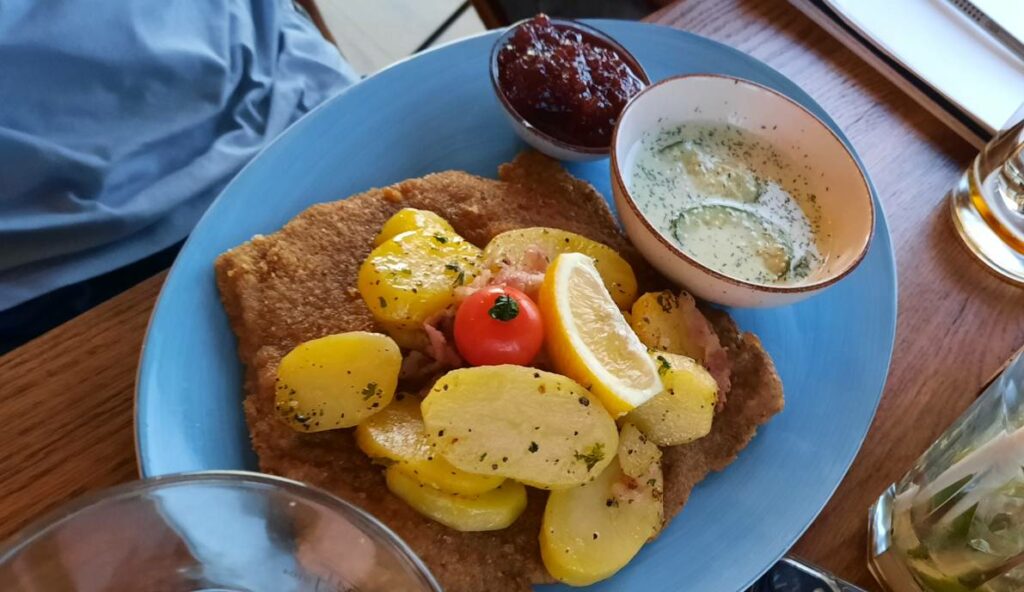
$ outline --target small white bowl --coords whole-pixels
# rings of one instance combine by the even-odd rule
[[[533,125],[516,110],[505,95],[500,85],[498,61],[499,53],[520,26],[532,20],[528,18],[511,25],[499,36],[492,47],[490,59],[490,77],[493,88],[506,116],[517,135],[525,142],[538,151],[559,160],[581,162],[597,160],[608,157],[610,145],[597,147],[580,145],[564,141],[554,137]],[[569,19],[550,18],[551,23],[557,28],[574,30],[601,43],[616,52],[645,86],[650,84],[650,79],[639,61],[623,46],[605,33],[591,26]]]
[[[745,307],[772,307],[794,303],[823,290],[848,274],[861,262],[867,252],[874,227],[874,205],[867,178],[846,146],[825,123],[791,99],[767,87],[742,79],[700,73],[670,78],[643,89],[624,109],[613,132],[611,156],[612,185],[615,201],[626,231],[633,243],[654,267],[701,299],[728,306]],[[804,279],[787,285],[763,284],[739,279],[711,269],[685,253],[673,239],[660,233],[639,208],[630,193],[636,147],[645,131],[696,121],[735,125],[766,140],[798,166],[809,166],[814,173],[806,175],[822,211],[821,244],[825,261]]]

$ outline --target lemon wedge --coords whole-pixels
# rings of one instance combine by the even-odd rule
[[[580,253],[562,253],[548,267],[539,297],[539,304],[544,318],[547,350],[557,371],[579,382],[594,393],[613,417],[621,416],[652,398],[663,389],[656,367],[645,347],[625,319],[605,286],[592,258]]]

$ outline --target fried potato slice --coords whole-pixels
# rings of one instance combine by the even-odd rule
[[[692,442],[707,435],[711,431],[717,399],[718,384],[708,371],[689,357],[654,350],[651,354],[658,366],[664,387],[663,391],[628,414],[627,419],[634,424],[646,437],[659,446],[672,446]]]
[[[275,407],[279,415],[292,429],[302,432],[315,432],[350,427],[385,408],[394,396],[402,359],[398,346],[390,337],[377,333],[357,331],[326,336],[301,343],[283,357],[277,371],[277,380],[275,386]]]
[[[464,496],[444,492],[419,482],[395,465],[385,469],[386,484],[389,490],[422,514],[455,530],[466,532],[490,531],[507,528],[522,514],[527,504],[526,490],[523,485],[509,480],[494,489],[476,496]]]
[[[421,405],[428,434],[436,446],[436,450],[455,466],[465,471],[507,477],[542,489],[554,489],[576,486],[597,476],[612,460],[618,444],[617,428],[610,415],[587,390],[567,377],[522,366],[502,365],[453,370],[437,381]]]
[[[503,477],[492,475],[482,475],[465,472],[455,467],[434,451],[426,434],[422,418],[419,399],[407,394],[400,400],[396,400],[384,410],[359,424],[355,431],[357,444],[369,457],[391,461],[401,471],[406,473],[422,483],[452,494],[469,495],[478,495],[494,489],[504,481]]]

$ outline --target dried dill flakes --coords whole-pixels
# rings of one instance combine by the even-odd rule
[[[658,362],[658,371],[659,375],[664,375],[667,371],[671,369],[671,365],[665,357],[659,354],[656,358]]]

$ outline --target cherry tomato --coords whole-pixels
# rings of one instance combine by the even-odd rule
[[[518,289],[502,286],[490,286],[477,291],[464,300],[456,313],[454,327],[455,342],[462,357],[472,365],[529,364],[540,350],[543,340],[543,323],[538,307],[527,295]]]

